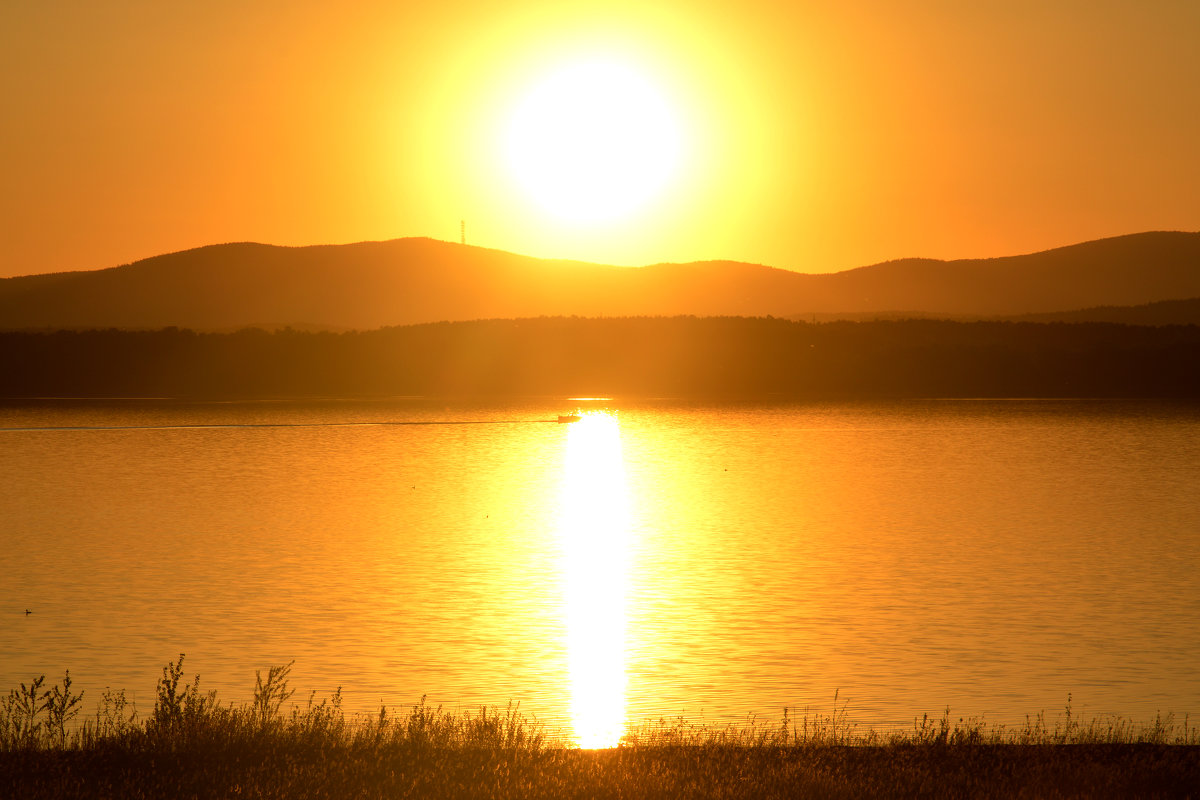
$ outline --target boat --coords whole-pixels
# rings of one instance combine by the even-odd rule
[[[558,415],[557,420],[558,423],[572,423],[580,421],[581,416],[577,414],[571,414],[567,415]]]

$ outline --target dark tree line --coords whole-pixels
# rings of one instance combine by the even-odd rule
[[[246,330],[235,333],[201,333],[173,328],[154,331],[110,330],[0,333],[0,395],[10,397],[103,397],[124,396],[217,397],[409,395],[629,395],[689,397],[1070,397],[1200,397],[1200,326],[1139,327],[1111,324],[909,321],[807,323],[771,318],[675,318],[548,318],[442,323],[343,333]]]

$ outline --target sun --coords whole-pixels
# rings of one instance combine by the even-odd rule
[[[662,91],[643,73],[630,64],[604,59],[590,59],[563,64],[535,83],[518,100],[509,119],[504,144],[507,167],[514,181],[539,208],[558,221],[580,224],[609,222],[635,214],[664,192],[680,168],[684,144],[682,126]]]

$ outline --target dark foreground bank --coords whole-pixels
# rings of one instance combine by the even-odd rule
[[[403,798],[665,798],[688,797],[755,798],[833,798],[894,797],[1047,798],[1114,797],[1180,798],[1200,795],[1200,747],[1161,745],[923,745],[774,747],[703,746],[625,747],[600,752],[553,748],[538,752],[503,750],[422,750],[398,746],[329,748],[316,751],[262,740],[227,748],[173,751],[165,748],[139,749],[114,745],[69,751],[0,754],[0,796],[16,798]]]
[[[222,704],[195,681],[182,681],[182,659],[164,668],[152,713],[142,719],[119,692],[105,692],[92,717],[77,720],[83,699],[72,691],[68,674],[60,685],[47,686],[41,677],[0,698],[0,798],[460,798],[958,798],[1200,798],[1200,737],[1185,719],[1181,726],[1170,716],[1139,726],[1117,718],[1079,723],[1070,708],[1052,725],[1040,714],[1013,730],[965,720],[919,720],[906,732],[861,731],[846,721],[844,707],[828,715],[787,716],[773,724],[717,728],[659,721],[633,729],[615,749],[582,750],[548,737],[539,723],[527,719],[514,707],[454,713],[420,703],[398,715],[385,708],[369,718],[349,718],[341,711],[340,692],[320,702],[291,703],[287,667],[275,667],[258,677],[250,705]]]

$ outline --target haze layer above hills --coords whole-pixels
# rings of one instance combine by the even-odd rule
[[[292,248],[250,243],[221,244],[155,257],[111,269],[0,279],[0,328],[151,328],[175,326],[206,330],[234,329],[251,325],[296,325],[357,330],[438,321],[549,316],[662,316],[685,315],[790,316],[908,312],[948,316],[996,316],[1051,313],[1105,306],[1127,306],[1200,297],[1200,232],[1149,232],[1084,243],[1033,254],[983,260],[902,259],[832,274],[809,274],[729,261],[665,264],[633,268],[541,259],[422,238]]]

